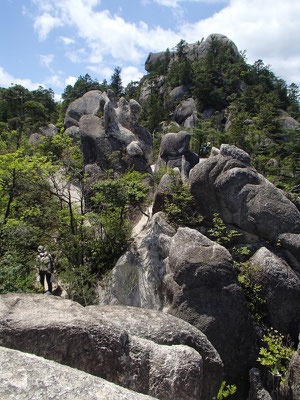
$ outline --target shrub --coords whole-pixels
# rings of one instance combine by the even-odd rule
[[[265,366],[274,374],[282,376],[282,381],[284,381],[284,375],[286,371],[291,358],[295,351],[293,349],[289,339],[287,339],[280,333],[276,329],[271,328],[268,333],[264,335],[262,341],[265,344],[260,349],[259,353],[260,357],[259,356],[257,360],[261,365]]]
[[[238,280],[242,287],[244,294],[246,298],[247,304],[253,318],[258,322],[262,320],[265,314],[264,305],[266,302],[262,297],[262,287],[260,283],[262,282],[263,278],[262,268],[259,266],[251,264],[248,260],[248,262],[240,263],[235,264],[239,271]]]

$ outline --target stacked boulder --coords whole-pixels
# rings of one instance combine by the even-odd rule
[[[103,92],[96,90],[89,92],[69,105],[64,122],[67,134],[73,137],[79,136],[81,140],[84,164],[87,170],[93,168],[90,166],[96,165],[100,173],[110,169],[116,170],[121,173],[130,168],[134,169],[141,172],[152,172],[150,167],[152,155],[152,138],[148,131],[138,125],[138,119],[141,111],[141,107],[133,98],[129,101],[122,97],[117,103],[114,93],[110,90]]]

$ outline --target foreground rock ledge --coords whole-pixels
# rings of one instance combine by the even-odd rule
[[[100,309],[91,307],[85,308],[74,302],[50,296],[27,294],[9,294],[0,296],[0,345],[11,348],[35,354],[84,371],[103,378],[132,390],[162,399],[183,400],[206,399],[202,394],[203,363],[201,354],[194,348],[192,342],[198,340],[191,326],[190,341],[180,342],[166,339],[156,343],[153,337],[143,334],[152,324],[151,315],[145,319],[145,327],[140,326],[135,333],[121,323],[128,313],[128,307],[114,311],[114,307],[109,307],[102,316]],[[171,316],[163,314],[166,324],[169,320],[175,331],[181,329],[181,321]],[[213,376],[216,386],[222,378],[222,365],[220,364],[217,376]],[[136,318],[139,319],[139,313],[147,313],[147,310],[136,309]],[[215,392],[210,398],[214,398]],[[133,320],[134,315],[130,313]]]
[[[7,400],[55,399],[72,400],[76,399],[85,400],[140,400],[155,399],[152,397],[136,393],[99,378],[86,373],[31,354],[22,353],[18,351],[0,347],[0,398]]]

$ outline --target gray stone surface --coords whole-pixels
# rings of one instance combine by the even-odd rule
[[[282,110],[278,110],[278,116],[279,114],[278,121],[283,129],[299,130],[300,128],[300,123],[289,115],[286,111]]]
[[[300,400],[300,344],[298,347],[298,351],[293,355],[286,375],[286,381],[282,389],[282,395],[281,399],[286,400]]]
[[[283,247],[292,253],[296,258],[299,254],[300,248],[300,214],[296,206],[286,198],[284,194],[260,174],[251,166],[249,154],[234,146],[222,145],[220,149],[220,153],[203,160],[190,171],[189,180],[190,189],[197,202],[200,213],[211,216],[217,212],[226,223],[234,224],[241,229],[274,243],[280,239]]]
[[[79,122],[80,118],[84,115],[89,115],[87,114],[95,115],[99,112],[100,106],[100,101],[102,94],[102,92],[98,90],[93,90],[86,93],[80,98],[77,99],[70,104],[67,109],[64,121],[64,125],[66,129],[72,126],[79,126]]]
[[[150,78],[152,79],[146,79],[141,82],[139,98],[139,102],[143,104],[146,103],[150,96],[152,91],[153,86],[154,87],[158,90],[158,94],[162,96],[163,96],[164,92],[164,87],[163,87],[165,80],[165,76],[163,75],[159,75],[161,76],[157,76]]]
[[[138,125],[138,121],[141,110],[139,103],[132,99],[128,102],[125,98],[121,98],[118,103],[113,92],[110,88],[108,91],[103,93],[96,90],[88,92],[80,98],[71,103],[68,108],[66,113],[65,120],[66,133],[76,140],[81,139],[84,165],[97,164],[102,171],[109,169],[120,172],[133,168],[141,172],[147,172],[151,173],[152,149],[152,138],[148,131]]]
[[[171,202],[172,196],[172,192],[173,192],[172,188],[178,181],[181,182],[180,174],[179,173],[174,171],[174,174],[172,175],[168,173],[164,174],[159,183],[158,187],[157,187],[154,195],[153,206],[153,215],[160,211],[164,210],[165,203],[167,199]],[[179,164],[181,167],[181,159],[179,159]]]
[[[172,108],[175,104],[183,99],[189,91],[189,89],[187,86],[183,85],[179,86],[178,86],[173,89],[172,89],[168,95],[167,105]]]
[[[191,129],[195,128],[197,123],[199,120],[198,116],[196,111],[192,111],[194,112],[188,117],[186,119],[184,122],[184,128],[187,129]]]
[[[250,388],[248,400],[272,400],[272,398],[269,392],[264,388],[261,377],[260,371],[256,368],[252,368],[249,373],[249,376]]]
[[[190,400],[200,398],[202,387],[203,363],[201,355],[193,348],[182,344],[167,346],[138,336],[129,332],[117,320],[117,315],[111,307],[108,311],[111,315],[106,315],[105,319],[97,312],[87,309],[74,302],[50,296],[27,294],[8,294],[0,296],[0,345],[11,348],[32,353],[92,374],[98,376],[132,390],[163,399],[181,400],[183,398]]]
[[[29,138],[29,144],[34,145],[36,145],[42,142],[43,138],[50,138],[58,134],[58,130],[56,126],[52,124],[48,124],[47,126],[41,127],[39,128],[38,132],[31,134]]]
[[[168,133],[162,137],[160,147],[160,151],[159,151],[161,158],[167,161],[171,158],[177,157],[182,155],[187,152],[189,148],[190,136],[186,131],[181,131],[177,133]]]
[[[159,310],[162,308],[162,281],[165,274],[165,260],[168,255],[168,248],[171,236],[175,235],[175,231],[165,220],[162,213],[158,213],[153,216],[147,225],[134,240],[130,248],[125,254],[121,256],[116,265],[105,281],[99,288],[99,298],[100,304],[121,304]]]
[[[205,335],[194,327],[182,320],[171,316],[165,313],[159,313],[154,311],[141,308],[128,307],[124,314],[124,307],[118,306],[108,306],[106,307],[92,306],[87,307],[94,311],[97,316],[101,315],[101,320],[108,319],[112,313],[116,317],[115,320],[119,327],[125,329],[128,333],[154,342],[158,344],[171,345],[175,345],[186,344],[200,353],[203,359],[203,389],[201,399],[213,399],[218,391],[222,380],[223,372],[223,366],[220,357]]]
[[[287,263],[283,258],[271,252],[268,248],[262,247],[251,257],[250,262],[254,265],[261,267],[259,282],[262,287],[262,296],[266,301],[265,305],[267,316],[266,316],[268,325],[276,329],[284,335],[291,335],[293,342],[296,342],[298,337],[300,324],[300,277]]]
[[[238,283],[235,270],[232,264],[232,259],[228,251],[223,247],[212,241],[197,231],[189,228],[179,228],[176,234],[171,238],[167,268],[167,274],[164,280],[165,305],[164,310],[192,324],[205,334],[219,353],[224,364],[224,370],[228,380],[241,386],[241,378],[248,376],[249,367],[256,359],[255,351],[257,350],[255,340],[255,332],[242,290]]]
[[[188,98],[188,99],[181,101],[181,102],[176,108],[174,114],[174,118],[177,123],[182,124],[186,119],[192,115],[197,112],[197,108],[196,101],[192,98]]]
[[[141,106],[134,100],[127,101],[125,98],[121,98],[117,104],[113,91],[109,91],[101,94],[99,102],[99,109],[96,115],[92,114],[84,115],[79,119],[79,128],[85,165],[96,163],[102,170],[111,169],[122,172],[132,167],[137,170],[143,172],[151,172],[150,166],[152,158],[152,138],[148,131],[138,125],[138,120],[141,110]]]
[[[140,400],[155,399],[152,397],[137,393],[116,385],[103,379],[90,375],[86,373],[31,354],[25,353],[15,350],[0,347],[0,398],[4,400],[39,400],[43,399],[64,400],[72,400],[76,399],[85,400]]]
[[[100,304],[123,304],[152,309],[160,309],[164,307],[168,312],[169,302],[164,297],[165,288],[166,263],[168,259],[170,242],[175,233],[174,229],[165,222],[162,212],[153,216],[149,223],[139,235],[135,237],[130,249],[119,260],[105,285],[100,289]],[[152,311],[140,309],[129,309],[126,317],[117,320],[127,329],[147,339],[151,338],[158,343],[172,344],[185,343],[185,338],[189,338],[187,343],[201,354],[204,363],[203,378],[203,399],[212,399],[216,394],[222,380],[222,366],[219,356],[203,334],[195,328],[181,320],[165,320],[167,314],[159,313],[153,316]],[[149,326],[145,323],[147,319],[152,322]],[[133,322],[132,318],[135,312],[136,318]]]

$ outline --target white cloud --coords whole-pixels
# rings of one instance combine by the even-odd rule
[[[122,82],[123,86],[127,86],[131,81],[137,81],[141,79],[143,75],[136,67],[133,66],[130,66],[122,68],[121,75]]]
[[[125,20],[119,16],[113,15],[107,10],[99,9],[100,0],[92,0],[34,0],[35,4],[39,6],[39,14],[36,18],[34,25],[40,39],[45,39],[52,29],[61,26],[66,26],[75,28],[79,39],[83,40],[85,44],[85,54],[81,49],[76,52],[68,52],[67,56],[76,62],[88,60],[89,67],[102,65],[107,56],[111,57],[115,65],[136,65],[141,66],[144,62],[149,51],[153,52],[171,48],[177,44],[181,38],[191,43],[196,41],[213,33],[223,33],[235,42],[240,50],[247,50],[248,59],[251,63],[260,58],[267,64],[271,64],[275,73],[290,82],[294,80],[300,83],[300,73],[297,65],[300,55],[299,43],[300,39],[299,21],[300,17],[300,0],[294,0],[249,0],[151,0],[151,1],[178,11],[192,1],[202,3],[224,3],[224,8],[209,18],[193,23],[179,24],[176,29],[164,29],[159,26],[152,28],[142,21],[133,23]],[[145,4],[150,4],[150,0],[141,0]]]
[[[90,65],[86,68],[96,74],[97,76],[101,76],[101,79],[105,79],[108,81],[109,81],[114,71],[112,70],[114,69],[104,65]]]
[[[85,40],[86,44],[91,51],[90,58],[90,62],[100,63],[105,56],[110,55],[117,60],[138,63],[143,62],[148,51],[155,51],[159,49],[164,49],[171,44],[175,45],[180,39],[172,30],[165,30],[159,27],[151,29],[144,22],[132,23],[127,22],[122,18],[116,15],[112,16],[108,10],[97,11],[93,8],[99,3],[97,0],[62,0],[58,2],[50,0],[47,3],[48,10],[50,1],[54,5],[52,13],[46,12],[37,16],[34,25],[41,39],[45,39],[53,28],[63,25],[71,25],[75,27],[80,38]]]
[[[46,86],[50,87],[52,86],[59,87],[63,87],[64,85],[64,80],[61,75],[55,74],[53,74],[45,79],[45,82]]]
[[[160,5],[161,5],[169,7],[173,7],[175,8],[179,6],[179,0],[154,0],[154,2]]]
[[[188,2],[201,3],[211,4],[222,3],[226,3],[230,0],[142,0],[142,4],[147,5],[148,5],[152,2],[151,1],[160,5],[168,7],[176,8],[180,7],[180,3],[190,3]]]
[[[300,56],[300,51],[299,47],[300,37],[299,23],[300,17],[300,2],[296,0],[287,0],[283,2],[280,0],[250,0],[231,0],[228,6],[224,8],[218,13],[207,19],[200,21],[195,24],[187,24],[181,27],[182,36],[189,42],[193,42],[204,36],[205,37],[211,33],[223,33],[235,42],[237,46],[240,50],[247,50],[248,61],[251,63],[260,58],[267,64],[270,64],[275,73],[290,81],[290,75],[294,58]],[[287,66],[291,63],[289,74],[281,72],[282,60],[284,59]],[[300,75],[293,66],[294,71],[293,76]]]
[[[54,54],[48,54],[46,55],[40,55],[40,63],[47,68],[51,70],[52,70],[51,67],[51,63],[53,62],[54,58]]]
[[[65,78],[65,85],[71,85],[73,86],[77,80],[77,78],[73,76],[69,76],[66,80]]]
[[[7,72],[0,66],[0,86],[3,87],[8,87],[12,85],[13,84],[18,84],[23,86],[29,90],[34,90],[38,89],[39,86],[44,86],[40,83],[37,83],[33,82],[29,79],[16,78]]]
[[[71,50],[67,52],[66,53],[67,58],[74,63],[79,63],[83,61],[86,57],[86,54],[85,49],[81,48],[80,49],[72,50]]]
[[[60,102],[62,99],[62,98],[61,94],[54,94],[54,99],[56,102]]]
[[[61,36],[59,38],[64,44],[68,46],[68,45],[73,44],[76,42],[72,39],[67,37]]]
[[[53,28],[58,27],[62,25],[62,21],[58,18],[53,16],[47,12],[44,13],[36,18],[34,25],[35,30],[37,30],[38,34],[40,40],[45,40],[48,35]]]

